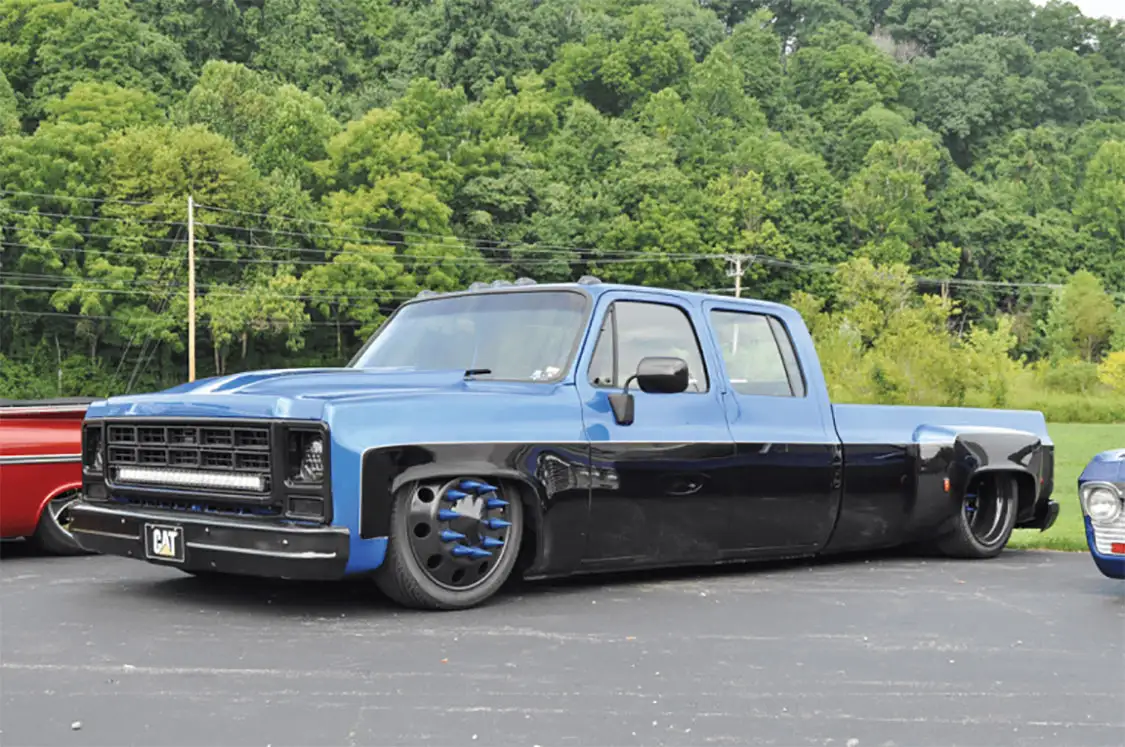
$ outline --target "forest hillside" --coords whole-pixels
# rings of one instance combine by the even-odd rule
[[[343,364],[396,305],[423,289],[450,290],[500,278],[573,279],[588,273],[606,280],[732,293],[731,257],[740,258],[743,294],[797,304],[810,324],[837,400],[1037,407],[1056,420],[1125,421],[1125,23],[1085,17],[1071,3],[1022,0],[419,0],[0,0],[0,396],[100,395],[165,387],[186,379],[188,198],[193,199],[200,376],[264,367]]]

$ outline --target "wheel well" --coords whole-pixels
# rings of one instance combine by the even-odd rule
[[[37,522],[42,520],[43,512],[47,510],[48,504],[55,499],[67,494],[74,493],[81,494],[82,488],[82,482],[64,485],[49,493],[39,506],[36,518]]]
[[[506,488],[511,490],[514,495],[518,495],[524,509],[522,515],[523,530],[519,553],[513,571],[513,575],[521,575],[534,564],[538,556],[540,538],[538,516],[539,505],[534,489],[526,483],[509,478],[499,478]]]
[[[1017,494],[1017,520],[1021,520],[1034,512],[1036,496],[1035,481],[1033,475],[1013,470],[991,470],[974,475],[971,479],[966,492],[971,493],[977,490],[983,483],[988,483],[994,487],[1000,479],[1015,479]]]

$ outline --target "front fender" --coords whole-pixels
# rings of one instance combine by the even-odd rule
[[[389,519],[393,500],[403,487],[416,481],[439,478],[473,477],[509,482],[518,486],[525,511],[528,547],[520,553],[528,553],[527,576],[538,576],[563,573],[578,565],[584,550],[586,524],[589,510],[589,447],[582,443],[558,444],[461,443],[382,447],[366,450],[362,459],[361,537],[389,536]]]

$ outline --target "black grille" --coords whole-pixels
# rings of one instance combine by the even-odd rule
[[[107,463],[110,468],[127,466],[162,467],[184,470],[219,471],[257,474],[265,478],[263,491],[237,491],[242,492],[269,493],[271,471],[270,428],[241,425],[230,426],[206,424],[196,426],[148,424],[144,425],[124,424],[112,424],[107,427],[106,448]]]

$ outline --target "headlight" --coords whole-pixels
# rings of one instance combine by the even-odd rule
[[[100,425],[88,425],[83,428],[82,446],[83,450],[83,464],[92,471],[100,473],[103,469],[101,441],[102,429]]]
[[[320,482],[323,478],[323,462],[322,458],[323,450],[323,440],[318,436],[311,440],[306,449],[303,456],[300,468],[300,476],[302,481],[309,482]]]
[[[323,435],[319,432],[300,430],[289,431],[288,456],[288,468],[289,478],[292,482],[311,485],[322,482],[324,478],[324,451],[325,447]]]
[[[1122,503],[1121,498],[1116,488],[1108,485],[1098,485],[1085,487],[1082,494],[1083,508],[1093,522],[1101,524],[1110,524],[1117,520],[1122,512]]]

